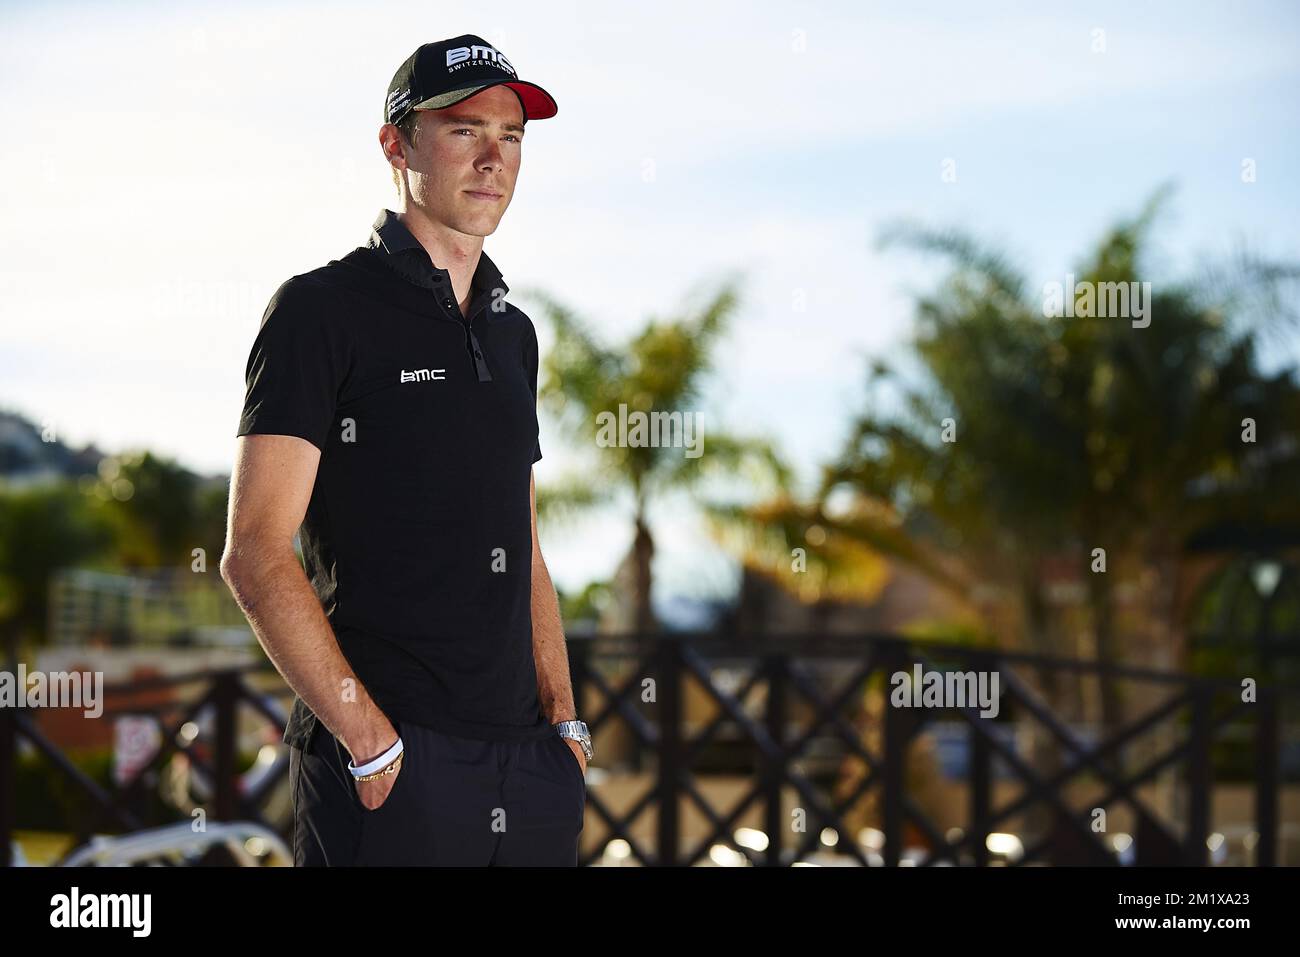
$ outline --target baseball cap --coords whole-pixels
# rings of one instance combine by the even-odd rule
[[[401,64],[389,85],[385,103],[384,122],[397,124],[413,110],[435,110],[451,106],[491,86],[508,85],[520,99],[525,120],[550,118],[556,115],[558,107],[551,95],[535,84],[518,79],[516,70],[504,54],[480,37],[468,34],[449,39],[423,44]]]

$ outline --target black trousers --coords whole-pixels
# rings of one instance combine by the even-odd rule
[[[305,749],[290,748],[290,778],[294,821],[292,842],[295,866],[577,866],[578,840],[585,819],[585,781],[578,758],[558,733],[539,740],[514,743],[468,739],[405,723],[397,726],[404,745],[403,764],[384,804],[372,810],[362,804],[347,766],[350,756],[324,725],[318,723]]]

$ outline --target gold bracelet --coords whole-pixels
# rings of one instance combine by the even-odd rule
[[[404,755],[404,751],[397,755],[390,763],[380,770],[364,776],[353,778],[357,782],[373,780],[389,774],[396,773],[400,768]]]

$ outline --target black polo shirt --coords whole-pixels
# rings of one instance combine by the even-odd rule
[[[237,435],[268,433],[300,436],[322,450],[315,484],[299,533],[305,568],[345,656],[366,688],[387,716],[453,734],[491,740],[519,741],[554,733],[540,706],[532,647],[530,477],[533,463],[541,458],[536,411],[538,345],[531,318],[503,298],[509,287],[485,252],[474,273],[468,317],[460,314],[446,269],[439,269],[391,210],[376,219],[367,243],[329,264],[286,280],[272,296],[247,362],[245,403]],[[300,698],[295,700],[283,741],[302,747],[317,720]]]

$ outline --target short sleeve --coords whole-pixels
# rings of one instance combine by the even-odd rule
[[[327,291],[308,280],[294,277],[282,284],[270,300],[250,352],[245,373],[246,393],[237,436],[252,434],[281,434],[302,437],[323,451],[334,419],[340,390],[349,369],[351,350],[346,332],[334,310],[329,308]]]
[[[534,326],[529,318],[526,323],[528,327],[525,345],[525,370],[536,407],[539,364],[539,350]],[[536,442],[532,461],[535,463],[543,457],[540,447],[539,437]]]

